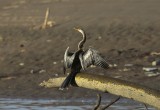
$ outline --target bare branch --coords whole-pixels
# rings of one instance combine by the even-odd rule
[[[144,104],[146,110],[148,110],[148,108],[146,104]]]
[[[108,104],[108,105],[103,107],[101,110],[104,110],[108,108],[120,99],[120,96],[114,100]]]
[[[97,110],[99,108],[101,101],[101,95],[99,94],[97,94],[98,100],[97,98],[97,102],[93,110]]]

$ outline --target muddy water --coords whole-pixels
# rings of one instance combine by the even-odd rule
[[[9,99],[1,98],[0,101],[0,110],[92,110],[93,106],[94,108],[95,100],[91,99],[89,100],[88,98],[87,100],[83,99],[63,100],[57,100],[39,99]],[[144,105],[134,101],[126,99],[120,99],[120,100],[110,107],[108,110],[145,110],[145,109]],[[110,101],[111,100],[106,100],[102,102],[102,105],[105,105],[105,103],[109,103]],[[151,108],[153,107],[148,106],[148,109],[151,110],[157,110],[153,108]]]

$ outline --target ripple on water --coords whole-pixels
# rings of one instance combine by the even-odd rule
[[[90,110],[94,107],[95,101],[96,100],[86,100],[82,99],[62,100],[54,100],[38,99],[39,100],[32,99],[34,100],[28,99],[12,99],[0,98],[0,110]],[[134,101],[127,99],[121,99],[121,100],[117,102],[113,105],[111,106],[109,110],[145,110],[145,109],[144,105]],[[103,105],[110,102],[110,100],[106,100],[102,102],[102,106]],[[149,110],[157,110],[151,107],[148,107]]]

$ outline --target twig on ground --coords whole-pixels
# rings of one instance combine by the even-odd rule
[[[45,16],[44,22],[42,26],[42,29],[46,29],[48,20],[49,12],[50,12],[49,8],[47,8]]]
[[[153,52],[149,53],[152,55],[156,55],[159,56],[160,54],[160,52]]]
[[[47,8],[44,21],[43,24],[39,25],[34,27],[33,29],[45,29],[49,27],[53,27],[55,23],[55,21],[48,21],[49,16],[50,12],[50,10],[51,9]]]

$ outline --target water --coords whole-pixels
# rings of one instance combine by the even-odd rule
[[[36,99],[12,99],[0,98],[0,110],[92,110],[96,102],[93,100],[85,100],[81,99],[77,100],[78,99],[70,100],[54,100],[40,99],[34,100]],[[126,99],[120,99],[120,100],[110,107],[108,110],[146,110],[143,104],[141,104],[132,100]],[[107,100],[102,102],[102,105],[105,105],[105,103],[109,103],[110,101],[111,100]],[[148,109],[151,110],[157,110],[149,106]]]

